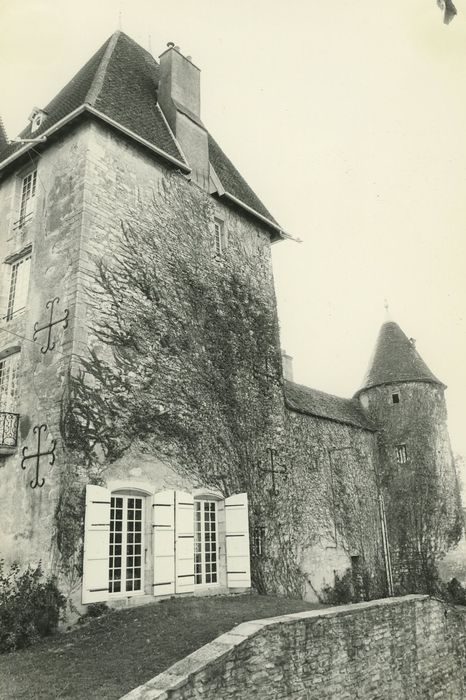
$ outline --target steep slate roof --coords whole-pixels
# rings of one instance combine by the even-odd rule
[[[32,135],[30,123],[19,135],[23,139],[40,137],[59,123],[80,108],[124,128],[136,137],[174,160],[186,171],[190,169],[157,103],[157,91],[159,79],[159,64],[149,53],[123,32],[119,31],[113,34],[73,78],[43,110],[47,115],[40,127]],[[214,140],[209,135],[209,157],[225,191],[269,221],[278,230],[277,223]],[[9,144],[0,138],[0,171],[7,159],[29,149],[27,145],[15,143]]]
[[[276,222],[270,213],[251,189],[244,179],[231,162],[226,156],[211,135],[209,134],[208,140],[209,144],[209,159],[221,181],[225,190],[241,201],[247,204],[260,214],[276,224]]]
[[[434,383],[445,387],[433,374],[422,359],[413,344],[395,322],[390,321],[383,324],[380,330],[374,353],[364,380],[363,384],[356,394],[357,397],[364,389],[385,384],[397,383],[410,381]]]
[[[366,417],[360,407],[359,402],[355,399],[348,399],[342,398],[298,384],[285,380],[284,387],[285,400],[288,408],[297,412],[322,418],[376,432],[376,428]]]

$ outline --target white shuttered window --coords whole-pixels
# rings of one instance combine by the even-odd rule
[[[177,593],[193,593],[195,585],[219,585],[220,552],[223,548],[224,534],[226,539],[227,584],[229,588],[250,588],[250,568],[247,493],[238,494],[219,502],[213,499],[195,500],[190,493],[171,490],[156,492],[150,502],[143,493],[134,490],[112,492],[100,486],[88,485],[86,491],[82,603],[87,604],[121,596],[129,596],[145,593],[144,570],[152,568],[152,590],[154,596],[173,595]],[[146,506],[152,530],[151,543],[145,536]],[[146,561],[146,551],[151,550],[152,558]]]
[[[83,572],[82,595],[82,603],[85,604],[104,601],[108,599],[109,577],[109,544],[110,522],[110,504],[111,496],[109,490],[99,486],[90,485],[86,486],[86,503],[84,537]]]
[[[229,588],[249,588],[251,584],[250,575],[249,527],[248,522],[248,504],[247,493],[241,493],[232,496],[225,499],[226,533],[227,573],[227,584]]]
[[[176,509],[175,513],[176,531],[176,593],[184,593],[193,592],[194,588],[194,533],[193,510],[194,504],[193,497],[190,493],[176,491]]]
[[[152,509],[152,526],[153,534],[152,538],[153,558],[153,594],[157,596],[175,594],[175,492],[171,490],[154,493]]]

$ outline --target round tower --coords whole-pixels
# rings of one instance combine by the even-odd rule
[[[389,321],[382,325],[368,370],[362,386],[356,394],[364,411],[379,430],[379,485],[385,504],[388,532],[395,582],[401,592],[435,590],[436,561],[456,543],[461,535],[461,514],[458,485],[447,426],[447,413],[444,392],[446,387],[429,369],[417,351],[414,339],[409,339],[396,323]]]

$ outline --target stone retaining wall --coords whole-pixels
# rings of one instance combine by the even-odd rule
[[[349,700],[356,698],[409,700],[432,698],[450,700],[461,700],[466,697],[466,682],[464,664],[466,657],[466,618],[464,614],[429,597],[413,595],[321,610],[316,610],[244,623],[193,653],[147,683],[133,690],[120,700],[207,700],[284,698],[288,699]]]

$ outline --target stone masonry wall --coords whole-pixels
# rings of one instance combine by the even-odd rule
[[[64,461],[59,429],[61,401],[71,357],[75,327],[77,323],[75,302],[78,283],[87,136],[87,129],[81,125],[54,142],[39,159],[29,157],[6,175],[0,184],[0,240],[1,262],[31,245],[31,267],[27,307],[8,321],[4,318],[10,281],[10,264],[2,264],[0,282],[1,316],[0,325],[0,357],[15,347],[20,353],[17,409],[20,415],[18,446],[12,453],[0,455],[0,556],[9,564],[13,561],[32,565],[41,560],[43,568],[50,569],[53,556],[51,540],[54,529],[54,510],[59,496],[60,478]],[[47,434],[42,436],[42,451],[50,448],[52,439],[56,440],[55,463],[51,466],[47,457],[41,458],[39,478],[45,480],[42,487],[31,488],[35,475],[35,459],[28,460],[21,470],[22,448],[27,447],[27,455],[36,453],[37,438],[33,431],[34,425],[47,424]],[[34,211],[31,221],[18,228],[20,196],[22,178],[37,167],[37,183]],[[43,354],[40,349],[47,345],[47,331],[42,331],[33,342],[34,324],[41,326],[48,322],[50,313],[45,303],[59,296],[54,318],[62,316],[65,308],[69,310],[68,328],[56,325],[50,337],[56,348]]]
[[[370,432],[286,411],[283,400],[277,316],[268,231],[236,208],[210,195],[180,174],[99,123],[83,123],[50,146],[38,160],[38,189],[34,218],[20,233],[13,231],[18,204],[18,184],[29,166],[24,165],[5,179],[0,188],[1,234],[6,256],[32,242],[31,278],[27,310],[13,321],[0,325],[0,354],[13,343],[21,347],[20,395],[21,437],[16,453],[0,457],[0,523],[3,535],[1,555],[9,562],[32,563],[42,560],[44,568],[59,571],[65,592],[79,599],[84,484],[91,483],[142,486],[149,493],[168,488],[225,496],[243,490],[248,492],[252,527],[266,527],[265,552],[253,561],[253,583],[261,592],[274,591],[315,599],[322,585],[333,584],[334,571],[341,573],[351,564],[351,555],[363,558],[373,579],[380,563],[379,538],[374,507],[374,441]],[[111,264],[124,226],[151,226],[163,260],[165,242],[176,241],[175,272],[164,264],[157,267],[160,289],[169,289],[178,329],[162,313],[154,324],[154,347],[147,356],[156,357],[157,402],[149,401],[139,422],[157,427],[154,403],[162,403],[165,416],[178,416],[179,424],[204,440],[190,466],[182,458],[176,436],[138,440],[117,459],[107,460],[97,447],[94,460],[69,448],[63,434],[63,409],[66,404],[70,365],[75,373],[91,348],[104,357],[108,351],[92,331],[100,310],[94,290],[96,268],[100,260]],[[178,270],[183,270],[203,291],[224,290],[204,318],[205,328],[219,326],[217,348],[204,348],[199,321]],[[45,485],[31,490],[33,460],[21,471],[21,448],[35,449],[34,426],[44,422],[48,425],[47,448],[52,438],[57,441],[54,466],[43,457],[40,466]],[[45,302],[59,295],[60,309],[69,308],[68,329],[54,329],[55,351],[41,354],[41,342],[32,342],[34,322],[46,323]],[[215,255],[214,218],[222,220],[229,240],[225,257]],[[276,493],[272,488],[268,448],[276,449],[276,468],[286,468],[286,478],[277,477]],[[197,332],[198,345],[182,356],[178,350]],[[210,395],[195,394],[196,375],[208,388]],[[2,298],[5,303],[9,276],[4,269]],[[242,335],[229,319],[242,317]],[[134,250],[134,264],[144,267],[145,261]],[[245,345],[256,350],[244,356]],[[190,391],[195,403],[184,400]]]
[[[465,663],[466,659],[466,627],[464,615],[436,600],[423,596],[407,596],[324,610],[316,610],[242,624],[193,653],[150,681],[127,694],[120,700],[193,700],[200,697],[206,700],[285,698],[289,700],[351,700],[355,698],[387,700],[462,700],[466,693]]]
[[[318,601],[318,594],[324,585],[334,586],[336,572],[340,577],[351,565],[351,558],[358,557],[359,566],[365,569],[366,596],[379,597],[385,592],[379,518],[377,480],[377,441],[373,432],[322,418],[287,411],[284,450],[284,462],[290,465],[292,488],[288,505],[291,511],[300,512],[301,524],[289,536],[298,540],[298,557],[301,569],[305,572],[305,599]]]
[[[227,392],[236,391],[242,400],[243,419],[251,424],[243,434],[236,436],[236,447],[248,452],[247,478],[234,487],[237,455],[229,451],[229,417],[222,414],[220,394],[216,399],[220,410],[211,415],[210,430],[218,439],[206,441],[200,460],[203,472],[188,471],[175,450],[164,450],[161,441],[143,447],[138,442],[118,460],[100,465],[105,482],[124,479],[149,483],[154,490],[168,488],[199,489],[213,483],[227,495],[229,490],[248,490],[252,529],[265,526],[265,547],[260,557],[253,558],[253,583],[261,592],[274,591],[315,599],[323,584],[334,585],[334,572],[343,573],[351,564],[351,556],[359,557],[367,568],[373,594],[378,587],[382,568],[375,474],[375,439],[369,431],[285,411],[282,391],[278,332],[272,332],[255,357],[242,357],[241,328],[235,327],[218,338],[219,345],[231,346],[229,361],[213,381],[220,383],[230,372],[236,383],[225,386]],[[256,306],[245,309],[250,317],[248,335],[256,333],[251,317],[258,310],[277,322],[268,233],[262,227],[212,196],[105,129],[92,124],[86,176],[82,268],[91,272],[98,258],[111,259],[109,254],[121,233],[121,224],[141,225],[140,213],[154,212],[153,236],[162,241],[178,240],[180,221],[183,227],[176,253],[177,264],[189,270],[194,262],[199,283],[219,287],[239,272],[248,271],[238,291],[238,307],[245,289],[250,285]],[[187,362],[179,363],[178,348],[174,348],[169,357],[157,338],[166,331],[162,314],[154,323],[155,352],[160,360],[158,395],[168,413],[178,411],[180,394],[189,386],[205,351],[203,337]],[[104,350],[91,332],[96,310],[83,289],[80,316],[89,322],[82,325],[76,340],[77,353],[85,354],[89,346]],[[228,242],[225,256],[216,260],[213,231],[214,217],[223,220]],[[277,469],[287,469],[286,479],[278,477],[276,493],[272,495],[268,447],[275,448]],[[159,285],[171,290],[174,286],[171,268],[159,265],[157,271]],[[190,308],[189,288],[174,290],[171,303]],[[259,395],[266,424],[259,427],[253,410]],[[227,472],[223,485],[214,479],[219,471]],[[169,190],[170,210],[164,211],[164,200]],[[203,405],[212,401],[210,395],[199,395]],[[185,339],[179,334],[177,344],[180,349]],[[194,318],[187,316],[184,320],[188,328]]]

